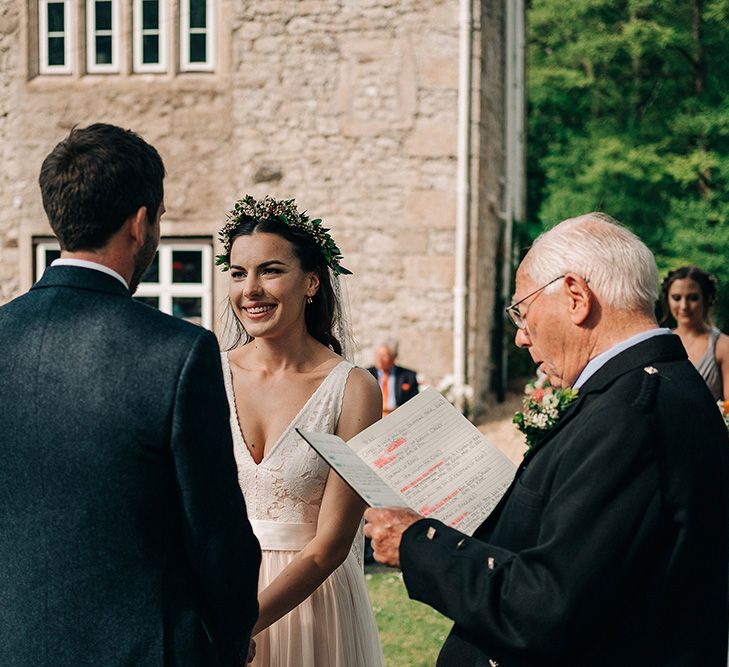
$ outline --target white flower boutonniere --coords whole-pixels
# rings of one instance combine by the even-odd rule
[[[560,389],[552,387],[545,376],[540,376],[526,385],[523,401],[523,411],[519,411],[514,415],[513,422],[526,437],[527,450],[525,457],[531,449],[550,429],[556,425],[567,408],[578,396],[578,389]]]

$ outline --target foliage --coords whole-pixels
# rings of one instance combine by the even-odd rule
[[[373,571],[366,574],[367,585],[374,610],[387,667],[430,667],[435,664],[438,653],[452,625],[451,621],[426,605],[409,599],[400,572],[384,568],[379,571]]]
[[[729,247],[729,116],[729,42],[726,38],[729,0],[531,0],[528,19],[528,92],[529,114],[528,168],[529,184],[527,221],[520,230],[525,245],[539,232],[562,219],[593,210],[604,210],[631,227],[655,252],[661,274],[690,262],[716,274],[720,287],[716,318],[721,328],[729,328],[729,263],[723,261]]]

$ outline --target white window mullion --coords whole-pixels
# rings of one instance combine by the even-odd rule
[[[38,4],[39,50],[39,74],[72,74],[72,51],[73,45],[72,38],[73,34],[72,25],[73,15],[72,4],[70,0],[39,0]]]
[[[120,0],[87,0],[86,7],[86,21],[87,33],[86,37],[87,69],[89,73],[119,73],[120,11]]]

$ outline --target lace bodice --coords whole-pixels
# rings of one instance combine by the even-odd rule
[[[295,432],[294,428],[322,432],[333,433],[338,422],[345,387],[352,364],[344,360],[333,368],[277,441],[266,453],[260,464],[255,463],[246,446],[238,420],[230,366],[227,353],[222,353],[222,360],[226,390],[230,406],[232,435],[239,482],[245,498],[249,518],[294,523],[316,523],[327,478],[329,467],[307,443]]]

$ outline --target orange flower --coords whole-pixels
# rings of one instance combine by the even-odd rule
[[[411,387],[410,384],[405,382],[401,386],[402,390],[406,391],[410,390]]]
[[[722,413],[725,415],[729,415],[729,399],[721,402]]]

